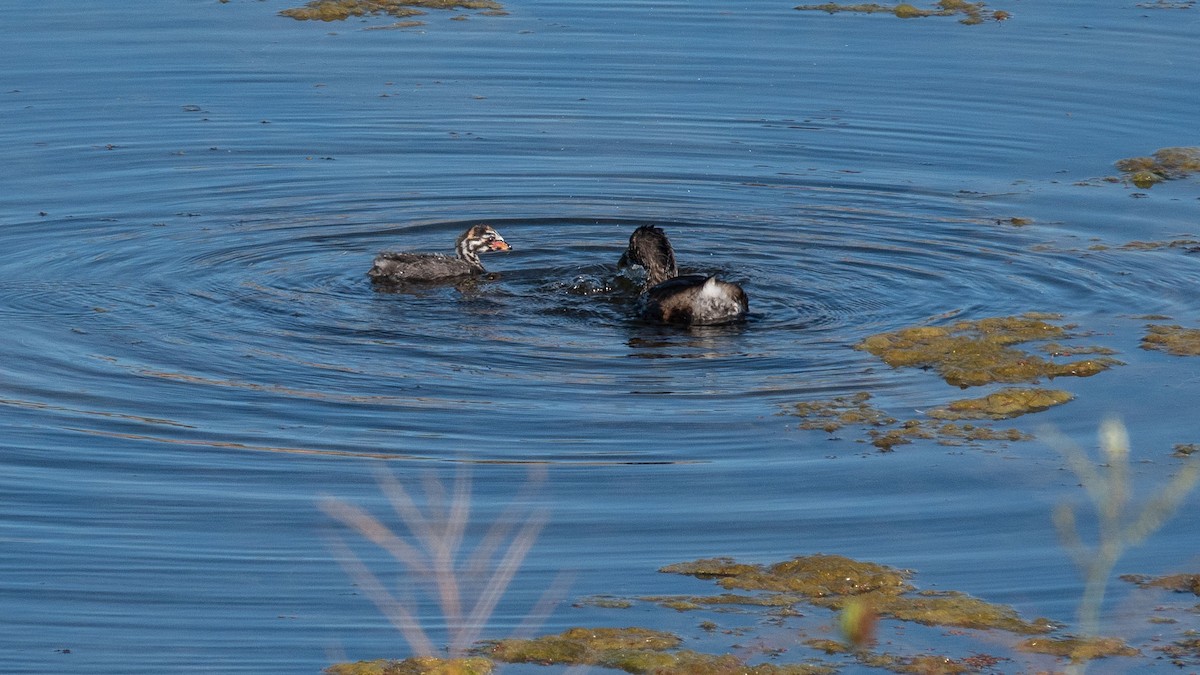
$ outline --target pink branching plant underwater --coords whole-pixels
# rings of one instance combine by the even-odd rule
[[[403,636],[415,656],[436,657],[439,651],[423,624],[417,600],[422,593],[435,599],[449,636],[445,649],[451,657],[461,657],[480,639],[494,611],[533,546],[548,518],[546,509],[531,506],[532,497],[546,480],[543,467],[532,468],[529,479],[473,546],[467,535],[472,512],[472,485],[469,466],[461,464],[450,486],[442,483],[431,471],[422,476],[420,501],[389,471],[377,471],[377,480],[402,528],[395,529],[361,508],[332,497],[323,497],[318,504],[327,515],[388,553],[399,564],[401,573],[389,569],[384,576],[372,571],[354,551],[339,531],[331,533],[329,546],[348,575]],[[564,591],[556,581],[526,615],[526,623],[541,622]],[[380,577],[397,578],[396,588],[389,588]]]

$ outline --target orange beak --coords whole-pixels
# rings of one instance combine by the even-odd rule
[[[511,250],[511,246],[501,239],[497,239],[489,244],[488,249],[490,251],[507,251]]]

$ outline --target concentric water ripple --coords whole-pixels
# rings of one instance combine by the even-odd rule
[[[77,233],[72,251],[34,250],[7,268],[8,283],[0,303],[11,316],[56,316],[68,333],[42,360],[64,383],[114,377],[132,384],[117,398],[101,395],[76,404],[74,388],[43,392],[23,409],[53,416],[63,407],[91,412],[69,428],[175,442],[375,455],[460,453],[460,429],[469,428],[480,459],[528,459],[545,438],[573,445],[578,461],[611,452],[613,442],[595,433],[597,420],[618,420],[626,429],[655,424],[672,397],[695,398],[730,415],[771,415],[780,401],[805,397],[807,383],[840,380],[844,389],[879,385],[866,356],[848,349],[868,334],[911,323],[1069,307],[1083,299],[1135,302],[1120,286],[1096,282],[1111,277],[1101,258],[1040,249],[1018,228],[1002,224],[974,198],[861,184],[836,187],[792,180],[738,187],[742,199],[787,197],[779,214],[714,212],[686,220],[673,217],[674,203],[638,202],[635,215],[563,217],[507,215],[485,219],[503,233],[515,250],[487,256],[488,275],[455,283],[396,289],[374,288],[364,274],[375,251],[387,248],[448,252],[457,233],[485,217],[403,222],[403,213],[371,213],[370,221],[317,213],[260,215],[231,222],[207,216],[148,226],[111,222]],[[685,330],[644,325],[633,317],[637,281],[614,265],[632,229],[648,222],[664,227],[674,242],[682,272],[709,272],[744,285],[751,297],[751,316],[743,325]],[[286,411],[287,424],[265,429],[221,423],[246,408]],[[129,431],[148,418],[191,431],[177,436],[162,427]],[[520,424],[492,427],[483,420],[519,412]],[[162,400],[197,402],[168,416],[160,412]],[[695,444],[714,442],[701,427],[690,429]],[[639,392],[661,396],[630,405]],[[337,442],[313,442],[313,429]],[[488,210],[503,213],[513,208],[501,202]],[[82,250],[98,252],[77,265]]]

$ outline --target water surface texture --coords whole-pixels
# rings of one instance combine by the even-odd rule
[[[472,481],[471,537],[481,537],[514,501],[547,512],[547,522],[485,636],[507,636],[562,570],[570,574],[564,601],[543,618],[546,632],[574,625],[695,626],[696,620],[664,610],[572,607],[580,596],[710,592],[709,584],[657,573],[664,564],[717,555],[764,563],[821,551],[918,570],[922,586],[957,590],[1070,625],[1083,587],[1050,522],[1053,506],[1086,499],[1043,427],[1092,448],[1100,421],[1119,413],[1131,433],[1138,504],[1180,468],[1173,445],[1199,442],[1200,360],[1138,348],[1148,322],[1200,327],[1200,255],[1186,245],[1130,250],[1125,244],[1200,239],[1200,184],[1194,176],[1141,190],[1112,177],[1116,160],[1198,142],[1200,9],[1156,3],[1010,2],[1011,20],[967,27],[954,19],[798,12],[789,3],[585,3],[513,0],[502,16],[432,11],[418,28],[380,30],[391,18],[306,23],[277,15],[288,1],[161,2],[141,8],[102,2],[5,8],[0,136],[5,156],[0,213],[0,671],[313,673],[338,660],[407,656],[405,640],[339,566],[329,534],[355,539],[319,508],[324,496],[360,506],[399,526],[376,479],[382,469],[420,496],[425,475],[448,481],[465,465]],[[1095,376],[1042,382],[1077,396],[1071,404],[1002,423],[1039,439],[955,447],[924,439],[882,454],[853,426],[833,434],[799,429],[793,404],[861,393],[900,420],[992,388],[960,391],[923,369],[894,369],[853,345],[880,331],[1028,312],[1052,312],[1126,364]],[[752,312],[745,324],[683,331],[635,321],[632,280],[615,268],[630,232],[643,223],[666,229],[684,272],[715,272],[746,287]],[[457,234],[477,221],[495,225],[514,249],[483,258],[491,274],[470,283],[379,293],[364,274],[379,249],[449,251]],[[1117,573],[1195,572],[1200,535],[1190,517],[1178,517],[1121,560]],[[1138,592],[1115,581],[1105,619],[1139,636],[1157,630],[1128,614]],[[400,568],[380,551],[359,551],[388,582],[405,586]],[[443,640],[437,606],[421,609],[434,640]],[[532,465],[545,473],[539,488],[521,493]],[[793,643],[785,661],[816,655]]]

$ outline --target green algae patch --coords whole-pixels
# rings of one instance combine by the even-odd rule
[[[610,664],[627,662],[635,656],[646,656],[630,652],[654,652],[668,650],[679,646],[681,639],[670,633],[642,628],[633,627],[629,628],[573,628],[556,635],[545,636],[533,639],[512,639],[496,641],[485,647],[484,653],[494,660],[511,663],[572,664],[604,665],[608,667],[620,667]]]
[[[640,600],[657,604],[666,608],[678,611],[692,611],[709,608],[716,606],[735,606],[781,608],[790,608],[806,600],[803,596],[786,594],[747,595],[743,594],[724,593],[712,596],[642,596]]]
[[[873,14],[882,13],[890,14],[903,19],[934,17],[961,16],[960,23],[971,25],[982,23],[987,20],[1002,21],[1012,17],[1009,12],[1001,10],[987,10],[984,2],[968,2],[964,0],[940,0],[928,9],[923,9],[909,3],[901,3],[894,5],[871,3],[847,4],[830,2],[821,4],[801,5],[794,8],[801,11],[821,11],[831,14],[844,12]]]
[[[1119,639],[1098,637],[1080,638],[1073,637],[1061,638],[1053,638],[1037,637],[1023,641],[1016,646],[1019,651],[1052,655],[1067,658],[1076,663],[1115,656],[1137,656],[1140,652]]]
[[[1032,440],[1032,436],[1015,429],[994,429],[990,427],[968,424],[957,424],[949,422],[938,424],[929,424],[916,420],[911,420],[905,422],[896,428],[884,431],[872,430],[868,432],[871,444],[884,452],[892,452],[896,446],[910,444],[916,440],[933,440],[943,446],[955,446],[969,444],[977,444],[984,441],[997,441],[1010,442]]]
[[[814,554],[770,565],[740,565],[727,558],[705,560],[666,566],[659,571],[712,579],[721,587],[761,592],[763,598],[782,597],[788,602],[804,603],[838,611],[859,611],[868,614],[927,625],[985,630],[994,629],[1020,634],[1040,634],[1053,630],[1053,625],[1043,619],[1025,621],[1010,607],[992,604],[965,594],[952,592],[919,592],[911,582],[913,572],[836,555]],[[727,570],[738,569],[736,574],[697,574],[697,570],[712,570],[712,560],[723,560]],[[689,598],[695,604],[705,604],[701,598]]]
[[[502,6],[493,0],[314,0],[301,7],[287,9],[280,11],[280,15],[299,20],[311,20],[331,22],[372,15],[386,15],[402,19],[423,14],[425,9],[451,10],[456,9],[503,11]]]
[[[692,576],[702,579],[709,579],[727,577],[734,577],[755,572],[761,569],[760,565],[743,564],[727,557],[719,557],[669,565],[660,569],[660,572]]]
[[[1125,174],[1128,180],[1138,188],[1147,189],[1160,182],[1188,177],[1192,174],[1200,171],[1200,147],[1170,147],[1157,150],[1152,156],[1134,157],[1116,161],[1116,167]]]
[[[795,404],[790,412],[802,418],[799,428],[809,430],[820,430],[833,433],[848,425],[866,428],[866,435],[872,445],[884,452],[893,451],[896,446],[910,444],[917,440],[932,440],[942,445],[952,446],[992,441],[1011,442],[1029,440],[1033,437],[1014,429],[999,429],[973,424],[956,424],[946,419],[967,419],[965,412],[956,418],[953,413],[947,413],[940,422],[913,420],[901,421],[870,405],[870,393],[862,392],[854,395]],[[929,414],[935,418],[939,408]]]
[[[638,671],[626,671],[645,673],[649,675],[833,675],[838,670],[827,666],[812,664],[765,664],[750,665],[741,659],[731,654],[719,655],[710,655],[686,650],[669,655],[671,662],[658,666],[652,670]]]
[[[716,577],[696,574],[692,562],[662,567],[661,572],[689,575],[701,578],[716,578],[718,585],[728,589],[735,589],[795,594],[810,600],[834,596],[841,597],[882,590],[898,593],[911,589],[907,581],[912,572],[905,570],[897,570],[880,564],[856,561],[842,556],[818,554],[809,556],[803,556],[769,566],[755,565],[741,565],[742,571],[736,574]]]
[[[1200,356],[1200,329],[1190,329],[1175,325],[1149,325],[1147,329],[1147,333],[1143,338],[1141,344],[1142,349],[1163,351],[1169,354],[1180,356]]]
[[[1019,634],[1043,634],[1053,629],[1053,625],[1044,620],[1025,621],[1010,607],[990,603],[959,592],[924,592],[914,596],[895,597],[877,605],[876,609],[881,615],[931,626],[948,626],[982,630],[997,629]]]
[[[334,675],[489,675],[494,669],[494,663],[487,659],[475,657],[470,658],[446,659],[431,657],[414,657],[402,660],[390,660],[386,659],[338,664],[326,668],[324,672]]]
[[[1060,340],[1071,336],[1066,329],[1048,322],[1045,315],[1027,314],[1020,316],[988,318],[974,321],[961,321],[946,327],[920,326],[869,336],[854,348],[872,353],[893,367],[917,367],[935,370],[948,384],[965,388],[998,382],[1003,383],[1033,382],[1043,378],[1069,376],[1088,377],[1121,363],[1106,356],[1063,363],[1047,359],[1015,347],[1026,342]]]
[[[556,664],[610,668],[640,675],[733,675],[741,674],[764,675],[826,675],[836,671],[823,666],[802,664],[788,665],[763,664],[751,666],[733,655],[708,655],[687,650],[671,652],[683,642],[674,634],[642,628],[572,628],[560,634],[527,640],[521,639],[502,640],[490,643],[482,650],[493,660],[510,663]]]
[[[888,653],[862,653],[856,655],[859,661],[867,666],[884,669],[899,673],[911,673],[915,675],[957,675],[968,673],[980,672],[980,668],[965,662],[942,656],[930,655],[902,656]]]
[[[1200,574],[1177,574],[1160,577],[1151,577],[1143,575],[1123,575],[1119,578],[1143,588],[1160,588],[1181,593],[1190,593],[1200,596]]]
[[[981,398],[954,401],[943,407],[933,409],[928,413],[930,417],[946,420],[977,419],[1006,419],[1044,410],[1072,401],[1074,396],[1067,391],[1036,388],[1005,388]]]
[[[627,609],[631,607],[633,603],[627,599],[608,596],[592,596],[587,598],[584,598],[575,603],[575,606],[589,606],[608,609]]]
[[[847,425],[866,426],[882,426],[894,424],[896,420],[888,416],[870,404],[871,395],[865,391],[849,396],[843,396],[824,400],[795,403],[794,413],[805,420],[799,425],[801,429],[820,430],[832,433]]]

